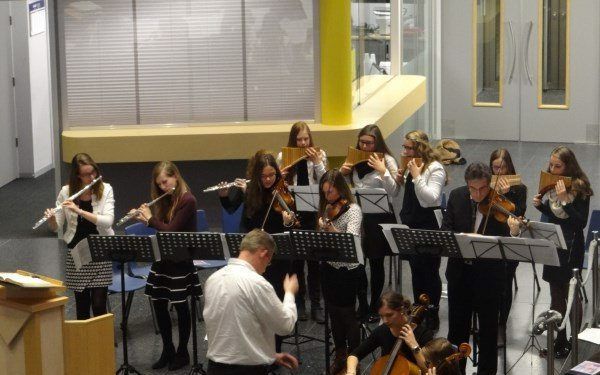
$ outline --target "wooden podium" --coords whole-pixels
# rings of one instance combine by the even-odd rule
[[[64,374],[63,334],[64,306],[69,298],[57,295],[66,289],[60,281],[22,271],[16,271],[23,275],[34,276],[49,282],[54,286],[46,288],[26,288],[6,283],[0,283],[0,374],[47,375]]]

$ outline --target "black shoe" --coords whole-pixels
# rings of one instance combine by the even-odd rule
[[[298,320],[301,321],[306,321],[308,320],[308,316],[306,310],[305,305],[301,304],[297,304]]]
[[[163,350],[161,356],[157,362],[156,362],[152,365],[152,369],[161,369],[169,365],[175,356],[175,350],[174,346],[170,346],[170,347],[163,348]]]
[[[177,352],[168,367],[169,371],[174,371],[182,368],[190,364],[190,358],[189,354],[186,349],[186,351],[182,352]]]
[[[319,324],[324,324],[325,322],[325,320],[323,310],[321,307],[313,307],[315,308],[311,308],[311,319],[314,321]]]
[[[571,345],[568,341],[558,340],[555,342],[554,349],[554,355],[555,359],[561,359],[566,358],[569,354],[571,349]]]

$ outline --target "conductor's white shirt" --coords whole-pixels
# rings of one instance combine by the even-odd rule
[[[273,363],[275,358],[275,334],[286,335],[292,332],[297,319],[297,313],[294,295],[286,292],[283,302],[279,300],[272,285],[247,262],[236,258],[231,258],[226,266],[209,277],[205,285],[205,305],[203,313],[205,321],[208,339],[207,358],[217,363],[244,365],[264,365]]]

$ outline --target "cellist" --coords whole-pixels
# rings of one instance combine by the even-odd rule
[[[398,339],[402,339],[403,343],[399,355],[403,357],[410,362],[409,368],[425,373],[427,370],[427,361],[420,348],[433,339],[433,332],[423,325],[419,325],[414,328],[409,324],[408,317],[411,303],[397,292],[389,291],[381,295],[379,313],[383,324],[374,329],[369,337],[364,341],[348,356],[346,375],[353,375],[357,374],[357,368],[360,360],[381,346],[381,355],[384,356],[390,354]]]

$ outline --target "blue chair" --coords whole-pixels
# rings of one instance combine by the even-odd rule
[[[124,292],[127,293],[125,311],[125,316],[122,318],[126,326],[128,319],[135,291],[146,287],[146,282],[144,279],[133,277],[125,273],[124,282],[125,280]],[[113,261],[112,270],[113,273],[112,278],[112,284],[108,288],[108,293],[109,295],[121,293],[122,289],[121,278],[121,267],[119,263]],[[107,298],[107,307],[109,311],[111,311],[110,300]],[[154,313],[153,318],[154,320]]]
[[[440,207],[443,210],[445,210],[447,205],[447,197],[446,192],[442,192],[442,195]]]
[[[222,207],[222,233],[240,233],[240,228],[241,224],[242,214],[244,206],[242,203],[234,213],[229,213]]]
[[[152,235],[156,234],[156,230],[154,228],[148,227],[142,223],[136,223],[125,227],[125,235]],[[128,262],[128,274],[133,277],[143,278],[146,279],[150,271],[150,265],[139,265],[135,262]]]
[[[207,221],[205,211],[202,209],[198,210],[197,211],[197,232],[207,232],[209,231],[209,227]]]

